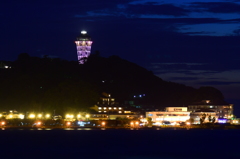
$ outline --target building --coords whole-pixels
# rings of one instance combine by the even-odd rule
[[[116,102],[115,103],[115,98],[113,98],[112,99],[111,94],[110,94],[103,92],[105,93],[102,93],[103,96],[101,97],[99,102],[97,102],[97,104],[92,107],[89,108],[93,110],[96,111],[94,112],[109,114],[120,114],[124,113],[124,108],[121,106]]]
[[[233,104],[229,104],[225,102],[219,102],[208,100],[202,100],[201,102],[197,102],[189,105],[188,108],[189,111],[193,113],[197,111],[201,111],[201,109],[209,109],[210,111],[214,111],[216,114],[217,118],[224,118],[229,119],[233,117]]]
[[[173,125],[179,123],[184,122],[189,119],[190,119],[190,113],[187,109],[187,107],[166,107],[166,111],[156,111],[146,112],[146,118],[151,118],[153,123],[155,123],[157,125],[161,125],[167,122],[172,124]]]
[[[90,56],[91,51],[91,47],[92,43],[91,38],[87,33],[86,31],[81,31],[81,35],[79,36],[75,42],[76,43],[77,53],[79,64],[84,64],[89,56]]]
[[[201,117],[205,116],[205,118],[203,122],[203,123],[207,123],[211,122],[209,123],[213,122],[213,117],[214,119],[214,123],[217,122],[218,122],[218,116],[217,116],[215,111],[208,109],[200,109],[194,112],[191,112],[190,117],[192,120],[193,118],[193,124],[200,124],[200,120],[201,118],[204,119]]]

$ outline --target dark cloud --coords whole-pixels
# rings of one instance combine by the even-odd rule
[[[233,31],[233,35],[238,36],[240,36],[240,28],[238,29],[237,29]]]
[[[144,3],[146,4],[142,4],[128,5],[126,9],[126,12],[130,14],[145,15],[164,15],[181,16],[186,16],[189,12],[189,11],[183,8],[175,6],[172,4],[161,4],[159,5],[155,3]]]
[[[174,81],[193,81],[201,79],[197,77],[172,77],[167,80]]]
[[[200,31],[198,32],[185,32],[182,34],[191,35],[208,35],[214,33],[216,32],[214,32]]]
[[[218,85],[231,85],[240,84],[240,82],[235,82],[221,81],[209,81],[205,82],[200,82],[197,84],[202,85],[213,85],[211,86]]]
[[[221,13],[240,13],[240,5],[236,3],[228,2],[193,2],[191,7],[196,9],[194,10],[197,11],[201,12],[205,11],[203,12]]]

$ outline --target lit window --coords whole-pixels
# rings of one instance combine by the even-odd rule
[[[106,112],[105,110],[104,112]]]
[[[97,108],[100,109],[102,109],[102,107]]]
[[[106,108],[107,107],[104,107],[104,111]]]
[[[100,113],[102,111],[97,111]]]
[[[119,107],[119,111],[120,110],[123,108]]]
[[[110,106],[109,109],[112,109]]]
[[[119,113],[122,113],[122,111],[119,111]]]
[[[113,108],[116,109],[116,107]]]

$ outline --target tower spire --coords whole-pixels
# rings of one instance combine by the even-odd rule
[[[90,56],[91,51],[91,47],[92,43],[91,38],[84,29],[82,32],[81,30],[81,34],[78,38],[77,36],[77,40],[75,41],[77,49],[77,53],[79,64],[84,64],[89,56]]]

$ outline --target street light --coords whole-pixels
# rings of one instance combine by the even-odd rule
[[[50,118],[50,114],[46,114],[45,116],[47,119]]]
[[[88,120],[90,116],[89,114],[85,114],[87,115],[85,116],[87,119]]]
[[[65,124],[68,126],[72,125],[71,124],[71,122],[69,121]]]
[[[105,126],[105,122],[102,122],[102,126],[104,127]]]
[[[19,114],[19,117],[20,119],[24,119],[24,115],[23,114]]]
[[[38,118],[42,118],[42,114],[38,114]]]
[[[3,120],[1,123],[1,126],[5,125],[5,122]]]
[[[30,114],[29,117],[30,118],[32,119],[35,118],[35,114]]]

